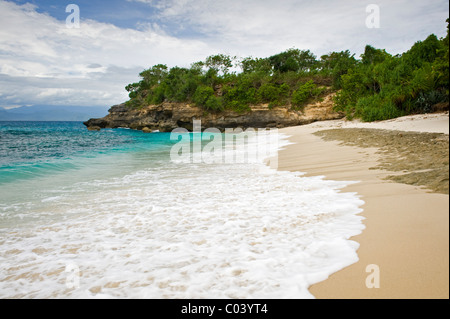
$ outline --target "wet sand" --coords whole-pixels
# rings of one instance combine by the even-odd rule
[[[365,202],[362,214],[366,228],[361,235],[350,238],[360,244],[358,262],[332,275],[326,280],[310,287],[310,292],[318,299],[344,298],[358,299],[377,298],[444,298],[449,299],[449,214],[448,177],[448,138],[448,113],[444,114],[421,115],[374,123],[349,122],[344,120],[319,122],[304,126],[282,129],[292,143],[279,153],[279,169],[305,172],[307,176],[325,175],[325,179],[359,181],[341,191],[358,193]],[[368,288],[366,281],[376,275],[370,265],[376,265],[379,270],[379,288]],[[438,134],[421,134],[404,132],[430,132]]]

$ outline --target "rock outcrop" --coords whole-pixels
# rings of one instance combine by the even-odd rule
[[[213,112],[208,112],[192,104],[180,103],[163,103],[159,105],[152,105],[142,108],[130,108],[122,104],[111,107],[107,116],[97,119],[91,119],[83,123],[91,130],[99,130],[103,128],[117,128],[121,127],[139,130],[146,132],[158,131],[163,132],[170,132],[174,129],[180,127],[192,131],[193,127],[193,120],[201,120],[202,128],[216,128],[223,131],[227,128],[279,128],[307,124],[315,121],[337,119],[342,118],[343,114],[332,111],[333,103],[332,99],[333,93],[325,97],[322,101],[314,104],[307,105],[302,111],[296,110],[286,107],[278,107],[270,108],[266,105],[251,106],[251,110],[244,113],[238,113],[233,111]]]

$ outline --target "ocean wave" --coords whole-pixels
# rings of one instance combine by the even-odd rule
[[[0,246],[0,297],[5,298],[296,298],[313,298],[307,288],[312,284],[325,279],[332,273],[357,261],[358,244],[348,239],[364,229],[360,215],[362,202],[356,194],[339,191],[350,182],[327,181],[320,177],[304,177],[301,173],[283,172],[268,168],[261,160],[245,163],[183,163],[167,160],[151,166],[143,152],[135,160],[143,165],[131,165],[139,169],[124,175],[113,172],[109,177],[74,181],[59,188],[42,190],[38,200],[0,207],[0,215],[11,222],[1,231]],[[34,218],[32,223],[16,227],[10,218]],[[287,136],[275,135],[279,140],[278,149],[288,144]],[[246,147],[257,148],[257,140],[252,139]],[[234,146],[225,151],[236,152],[243,151]],[[127,161],[129,157],[125,156],[116,160]],[[122,166],[116,163],[116,169]]]

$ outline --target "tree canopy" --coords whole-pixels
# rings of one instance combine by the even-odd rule
[[[266,58],[247,57],[240,60],[224,54],[211,55],[203,61],[192,63],[189,68],[174,67],[170,68],[162,64],[158,64],[140,73],[141,81],[126,86],[130,99],[126,104],[130,107],[139,107],[166,102],[179,102],[194,103],[209,112],[219,112],[228,109],[240,112],[249,110],[249,105],[268,104],[271,108],[276,106],[300,109],[307,103],[320,99],[325,93],[336,92],[335,109],[344,113],[349,118],[357,117],[366,121],[381,120],[413,113],[431,112],[435,104],[449,102],[449,36],[447,24],[447,36],[439,39],[433,34],[422,41],[418,41],[405,53],[393,56],[384,50],[367,45],[358,60],[349,50],[338,52],[331,52],[318,58],[310,51],[292,48]]]

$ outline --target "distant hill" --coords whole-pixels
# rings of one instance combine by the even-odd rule
[[[109,107],[93,107],[71,106],[54,106],[37,105],[33,106],[26,106],[7,110],[0,107],[0,121],[85,121],[90,118],[101,117],[105,116],[108,112]]]

